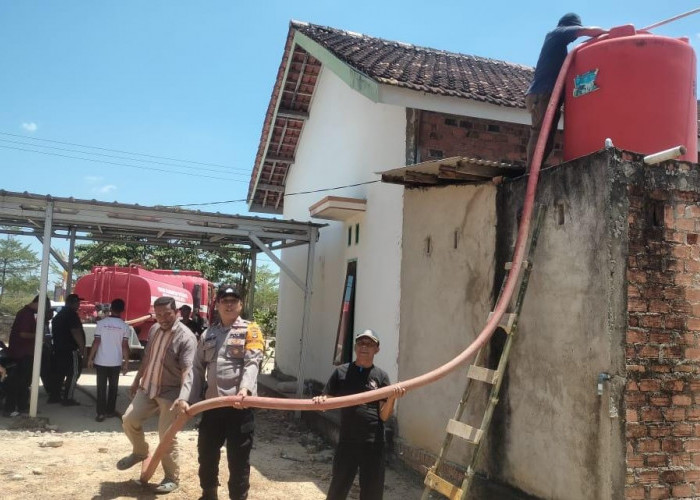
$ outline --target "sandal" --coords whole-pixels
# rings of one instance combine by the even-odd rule
[[[98,414],[95,419],[98,422],[103,422],[105,419],[105,415],[101,414]]]
[[[167,494],[172,492],[178,489],[178,484],[173,481],[168,479],[164,479],[160,484],[155,487],[153,491],[157,494]]]
[[[132,467],[138,463],[141,462],[147,458],[147,456],[141,455],[137,455],[133,453],[123,458],[118,461],[116,466],[118,470],[126,470]]]

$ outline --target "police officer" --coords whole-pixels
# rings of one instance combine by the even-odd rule
[[[216,303],[219,319],[202,334],[197,350],[192,370],[187,374],[178,399],[173,406],[180,411],[187,411],[189,405],[201,399],[201,394],[206,382],[205,399],[234,395],[248,396],[257,394],[257,377],[263,356],[264,344],[262,333],[257,325],[240,317],[243,305],[240,295],[232,285],[222,285],[217,292]],[[208,410],[203,413],[198,437],[199,473],[200,485],[203,491],[201,500],[217,499],[218,473],[220,450],[225,441],[229,471],[228,491],[230,499],[245,500],[248,496],[250,468],[249,457],[253,442],[254,416],[252,410],[241,408],[240,403],[233,406]]]

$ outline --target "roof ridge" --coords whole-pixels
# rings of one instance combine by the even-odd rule
[[[400,47],[418,52],[424,52],[434,54],[439,54],[461,58],[469,58],[494,64],[501,64],[522,69],[534,69],[533,67],[500,59],[496,59],[480,56],[422,46],[396,40],[390,40],[385,38],[373,36],[358,32],[322,25],[292,19],[290,22],[290,27],[295,28],[307,28],[325,30],[337,34],[341,34],[363,39],[377,41],[389,45]]]

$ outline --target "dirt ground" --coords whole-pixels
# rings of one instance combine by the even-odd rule
[[[20,417],[12,419],[0,417],[0,499],[48,498],[55,499],[155,499],[149,488],[135,483],[140,473],[139,465],[127,471],[118,471],[114,464],[130,451],[130,445],[121,431],[120,421],[114,417],[101,423],[95,422],[94,375],[88,371],[81,376],[76,397],[82,404],[78,407],[63,407],[59,405],[47,405],[44,390],[40,388],[38,417],[49,427],[37,431],[36,420]],[[256,417],[255,445],[251,455],[252,465],[250,499],[289,500],[323,499],[329,483],[333,450],[288,412],[257,410]],[[171,499],[197,499],[200,493],[197,475],[196,430],[190,425],[179,434],[181,474],[179,490],[163,497]],[[389,500],[403,500],[419,498],[422,490],[419,478],[403,469],[388,467],[384,499]],[[122,412],[128,404],[127,393],[134,371],[120,378],[120,391],[117,406]],[[228,477],[224,450],[222,450],[219,497],[228,499],[226,483]],[[157,443],[154,418],[147,427],[147,437],[153,448]],[[349,498],[358,499],[359,490],[356,483]],[[156,482],[163,478],[160,467],[151,481]]]

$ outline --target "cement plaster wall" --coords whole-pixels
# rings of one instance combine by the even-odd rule
[[[626,237],[623,229],[627,210],[622,197],[612,191],[610,173],[615,169],[615,160],[605,152],[541,172],[536,201],[547,209],[533,264],[533,269],[521,316],[518,337],[513,348],[501,398],[488,439],[489,473],[502,481],[542,498],[565,499],[620,498],[624,487],[624,436],[622,432],[620,408],[624,383],[624,354],[622,348],[625,332],[626,299],[624,281]],[[509,259],[527,178],[505,184],[498,192],[498,234],[499,264]],[[602,371],[615,376],[601,398],[596,393],[597,377]]]
[[[625,371],[623,344],[626,327],[625,261],[627,205],[623,189],[612,177],[619,165],[611,153],[601,153],[542,172],[536,200],[547,209],[534,261],[534,266],[504,384],[479,468],[498,481],[537,497],[552,499],[610,499],[624,496],[625,450],[620,414]],[[497,190],[490,184],[405,191],[399,378],[404,379],[441,364],[464,348],[482,327],[504,273],[503,264],[510,260],[527,178],[507,182]],[[464,371],[412,394],[399,402],[399,437],[404,444],[438,453],[447,420],[452,417],[465,385]],[[601,398],[596,393],[597,376],[604,371],[614,376]],[[502,341],[495,339],[488,348],[491,364],[498,358]],[[464,465],[467,453],[462,445],[449,458]],[[458,250],[452,248],[452,235],[458,226],[464,231]],[[425,239],[430,234],[434,243],[432,257],[425,256]],[[473,417],[465,420],[473,425],[480,421]],[[483,394],[475,399],[483,405]]]
[[[451,359],[471,342],[485,321],[491,306],[494,270],[496,225],[495,201],[496,189],[491,183],[478,186],[453,186],[425,189],[407,189],[405,193],[403,235],[401,322],[399,349],[399,377],[403,380],[425,373]],[[439,450],[448,419],[452,418],[466,383],[465,369],[427,387],[422,388],[399,401],[398,418],[399,434],[406,444],[435,452]],[[458,444],[449,458],[463,462],[467,448]],[[470,408],[471,413],[477,413],[481,408]]]

